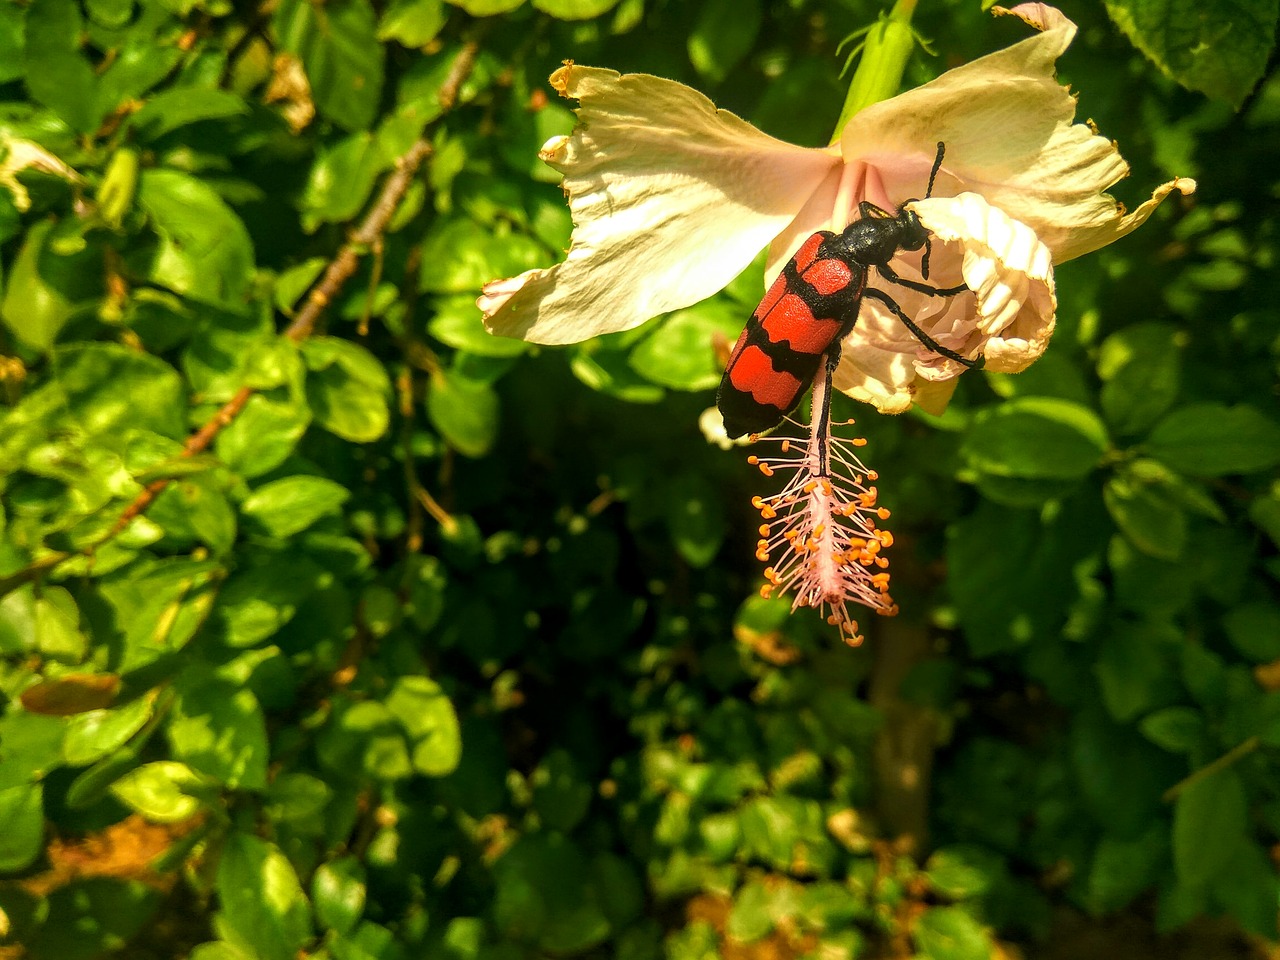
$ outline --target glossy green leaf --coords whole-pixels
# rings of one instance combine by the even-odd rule
[[[34,224],[28,233],[17,258],[8,269],[3,299],[0,303],[0,316],[9,330],[23,343],[43,351],[49,350],[65,325],[80,311],[88,308],[101,291],[93,273],[101,269],[100,260],[92,250],[64,255],[53,250],[51,241],[56,237],[55,226],[50,220]]]
[[[1173,852],[1174,864],[1179,882],[1194,887],[1206,885],[1217,879],[1245,839],[1247,827],[1248,803],[1243,784],[1235,770],[1228,769],[1201,776],[1184,785],[1175,802],[1173,832]]]
[[[176,686],[179,693],[173,716],[166,729],[173,756],[197,772],[233,789],[260,790],[266,787],[268,754],[266,725],[261,708],[253,692],[223,681],[203,678],[198,674],[180,676]]]
[[[567,751],[557,750],[545,756],[531,776],[534,807],[548,827],[567,833],[586,815],[593,792],[591,785],[585,781],[577,764]]]
[[[378,27],[377,36],[379,40],[393,39],[408,47],[422,47],[431,42],[444,26],[448,16],[448,11],[443,0],[393,0],[382,15]]]
[[[399,721],[413,743],[412,761],[415,770],[423,775],[437,777],[449,774],[457,767],[462,753],[462,743],[458,719],[453,705],[438,684],[426,677],[406,676],[398,679],[386,701],[386,707]]]
[[[44,837],[43,788],[42,784],[21,784],[0,790],[0,872],[15,872],[23,870],[34,862],[41,852]]]
[[[1187,516],[1182,506],[1173,500],[1161,486],[1146,482],[1132,471],[1122,471],[1109,478],[1103,492],[1108,512],[1121,530],[1138,549],[1159,559],[1176,560],[1181,556],[1186,545],[1189,525]]]
[[[1101,346],[1097,370],[1104,383],[1100,396],[1101,408],[1113,431],[1120,436],[1137,435],[1150,428],[1168,409],[1177,398],[1180,381],[1181,360],[1177,329],[1169,325],[1150,323],[1125,328],[1108,337]]]
[[[155,761],[138,767],[120,777],[111,784],[110,791],[119,801],[149,820],[159,823],[168,823],[186,820],[201,810],[211,792],[211,784],[185,764],[174,761]]]
[[[912,936],[922,955],[930,960],[986,960],[992,955],[993,943],[983,926],[968,913],[958,907],[935,907],[924,912],[915,925]]]
[[[1106,8],[1118,26],[1161,70],[1185,86],[1238,107],[1262,77],[1273,45],[1278,9],[1274,0],[1240,0],[1236,3],[1205,7],[1192,0],[1106,0]],[[1229,35],[1229,44],[1220,41]]]
[[[147,99],[146,104],[129,118],[132,127],[143,140],[155,140],[188,125],[208,120],[218,120],[247,114],[250,108],[242,97],[228,91],[187,86],[163,91]]]
[[[240,218],[208,184],[186,173],[171,169],[153,169],[142,172],[137,202],[148,215],[160,241],[148,271],[151,280],[175,292],[201,302],[239,306],[249,284],[254,264],[254,251],[248,232]]]
[[[663,386],[680,390],[710,390],[720,383],[723,371],[717,356],[717,343],[722,348],[735,342],[741,330],[744,317],[739,306],[722,299],[714,299],[684,310],[678,311],[661,321],[654,332],[639,343],[631,352],[629,361],[633,369],[646,379]]]
[[[1143,718],[1140,724],[1141,732],[1152,742],[1171,752],[1190,753],[1200,745],[1206,733],[1205,715],[1200,711],[1190,707],[1168,707],[1156,711]]]
[[[271,481],[255,489],[241,504],[241,512],[269,535],[283,539],[297,534],[325,516],[340,514],[342,504],[349,499],[350,493],[339,484],[322,477],[306,476],[293,476]]]
[[[62,746],[63,759],[70,765],[81,766],[95,762],[125,744],[152,717],[152,701],[148,698],[141,698],[114,708],[89,711],[73,717],[68,724]]]
[[[763,21],[764,11],[761,0],[711,0],[700,5],[697,20],[687,42],[689,58],[699,73],[714,81],[724,80],[746,55],[755,43]]]
[[[1241,405],[1231,407],[1214,403],[1202,403],[1178,408],[1154,428],[1142,446],[1145,451],[1174,469],[1193,476],[1220,476],[1258,471],[1280,464],[1280,425],[1251,406]]]
[[[352,219],[363,209],[381,173],[389,167],[392,159],[386,155],[376,138],[367,131],[351,135],[330,148],[321,151],[311,169],[306,189],[302,196],[303,228],[310,233],[326,222],[344,222]]]
[[[368,0],[345,0],[317,5],[304,0],[284,0],[275,8],[274,25],[284,48],[302,60],[316,105],[320,112],[347,130],[356,131],[368,129],[373,123],[383,83],[384,50],[377,40],[375,12]]]
[[[526,0],[447,0],[452,4],[461,8],[471,15],[479,17],[490,16],[511,11],[522,5]]]
[[[392,386],[385,370],[366,349],[356,344],[335,338],[325,337],[305,341],[302,349],[309,371],[306,388],[308,402],[316,423],[345,440],[360,443],[372,442],[385,433],[390,421],[389,399]]]
[[[1260,662],[1270,662],[1280,659],[1280,605],[1266,601],[1255,601],[1227,611],[1223,619],[1223,624],[1227,637],[1238,651],[1251,661]]]
[[[292,864],[274,844],[240,831],[232,831],[223,847],[217,871],[216,888],[221,908],[215,926],[223,937],[251,956],[263,960],[294,960],[297,952],[312,935],[309,905]]]
[[[27,88],[35,100],[51,108],[73,129],[82,133],[91,132],[101,120],[102,112],[96,101],[97,79],[90,63],[79,49],[84,26],[78,4],[73,0],[36,0],[26,8],[25,27],[25,76]]]
[[[348,855],[320,865],[313,877],[311,887],[312,900],[316,916],[321,925],[341,935],[351,933],[364,911],[367,893],[364,868],[356,857]]]
[[[431,423],[448,443],[466,456],[480,457],[488,453],[496,440],[500,413],[498,396],[489,386],[465,378],[451,371],[440,371],[430,379],[427,395],[427,412]]]
[[[977,419],[964,441],[962,451],[975,470],[1001,477],[1055,480],[1080,479],[1095,468],[1109,444],[1105,428],[1092,411],[1075,403],[1052,398],[1024,397],[1015,399],[990,410]]]
[[[617,5],[618,0],[532,0],[534,7],[558,19],[565,20],[585,20],[600,16]]]
[[[258,394],[250,398],[242,411],[228,427],[219,433],[214,448],[218,456],[227,466],[248,480],[274,470],[290,455],[310,423],[311,413],[306,404],[281,397]]]

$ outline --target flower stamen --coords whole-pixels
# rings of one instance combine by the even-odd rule
[[[826,621],[838,627],[845,642],[856,647],[864,638],[846,606],[851,602],[864,605],[883,615],[893,616],[899,610],[889,594],[888,559],[880,553],[894,542],[891,532],[877,528],[877,520],[889,519],[889,510],[878,506],[878,490],[869,484],[879,476],[860,461],[853,449],[867,444],[864,438],[846,439],[832,434],[829,413],[830,374],[824,365],[813,385],[813,420],[807,439],[771,436],[752,439],[779,444],[775,453],[749,456],[748,461],[768,477],[778,473],[788,478],[780,493],[751,499],[762,518],[756,556],[767,564],[760,596],[770,599],[777,591],[794,593],[793,610],[804,605],[828,613]]]

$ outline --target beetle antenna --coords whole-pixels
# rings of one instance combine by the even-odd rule
[[[922,257],[920,270],[922,279],[927,280],[929,277],[929,262],[931,251],[931,238],[926,234],[924,246],[924,253]]]
[[[931,197],[935,182],[936,177],[940,169],[943,159],[945,151],[945,142],[939,141],[937,144],[937,151],[935,160],[931,169],[925,196],[926,200]]]

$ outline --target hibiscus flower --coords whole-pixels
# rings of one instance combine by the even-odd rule
[[[973,292],[940,301],[889,284],[885,290],[939,343],[1000,372],[1019,372],[1043,352],[1054,327],[1053,265],[1104,246],[1140,226],[1170,192],[1193,192],[1194,181],[1179,178],[1164,184],[1131,214],[1104,192],[1129,172],[1114,144],[1086,124],[1074,123],[1075,99],[1054,77],[1054,64],[1072,41],[1076,26],[1052,6],[1027,2],[1008,11],[1039,31],[1017,44],[945,73],[934,81],[855,113],[829,148],[803,148],[770,137],[683,84],[650,76],[568,64],[550,78],[555,90],[580,102],[578,128],[547,143],[540,156],[561,173],[576,228],[564,263],[487,284],[478,302],[490,332],[548,344],[569,343],[634,327],[655,316],[696,303],[726,286],[767,246],[766,285],[816,229],[843,230],[864,200],[891,211],[907,199],[923,197],[938,141],[946,146],[933,197],[912,206],[934,237],[930,279],[942,287],[962,282]],[[944,408],[964,367],[929,350],[878,301],[868,299],[844,345],[834,387],[892,414],[918,404],[935,413]],[[899,275],[919,276],[919,254],[904,254],[890,265]],[[886,286],[872,271],[872,286]]]

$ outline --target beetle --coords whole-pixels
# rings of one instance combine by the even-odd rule
[[[729,359],[716,396],[728,437],[762,433],[776,427],[798,402],[815,377],[825,356],[830,371],[838,365],[841,341],[855,326],[863,299],[872,298],[886,305],[926,347],[969,368],[981,368],[984,358],[970,360],[941,345],[922,330],[887,293],[867,287],[869,269],[874,267],[885,280],[929,295],[945,297],[965,291],[967,286],[939,288],[898,276],[887,264],[900,251],[925,250],[921,264],[921,277],[927,279],[931,238],[914,211],[905,209],[913,197],[892,213],[866,200],[859,203],[859,216],[840,233],[819,230],[808,238],[772,284],[742,332]],[[946,145],[939,141],[926,192],[930,197]]]

